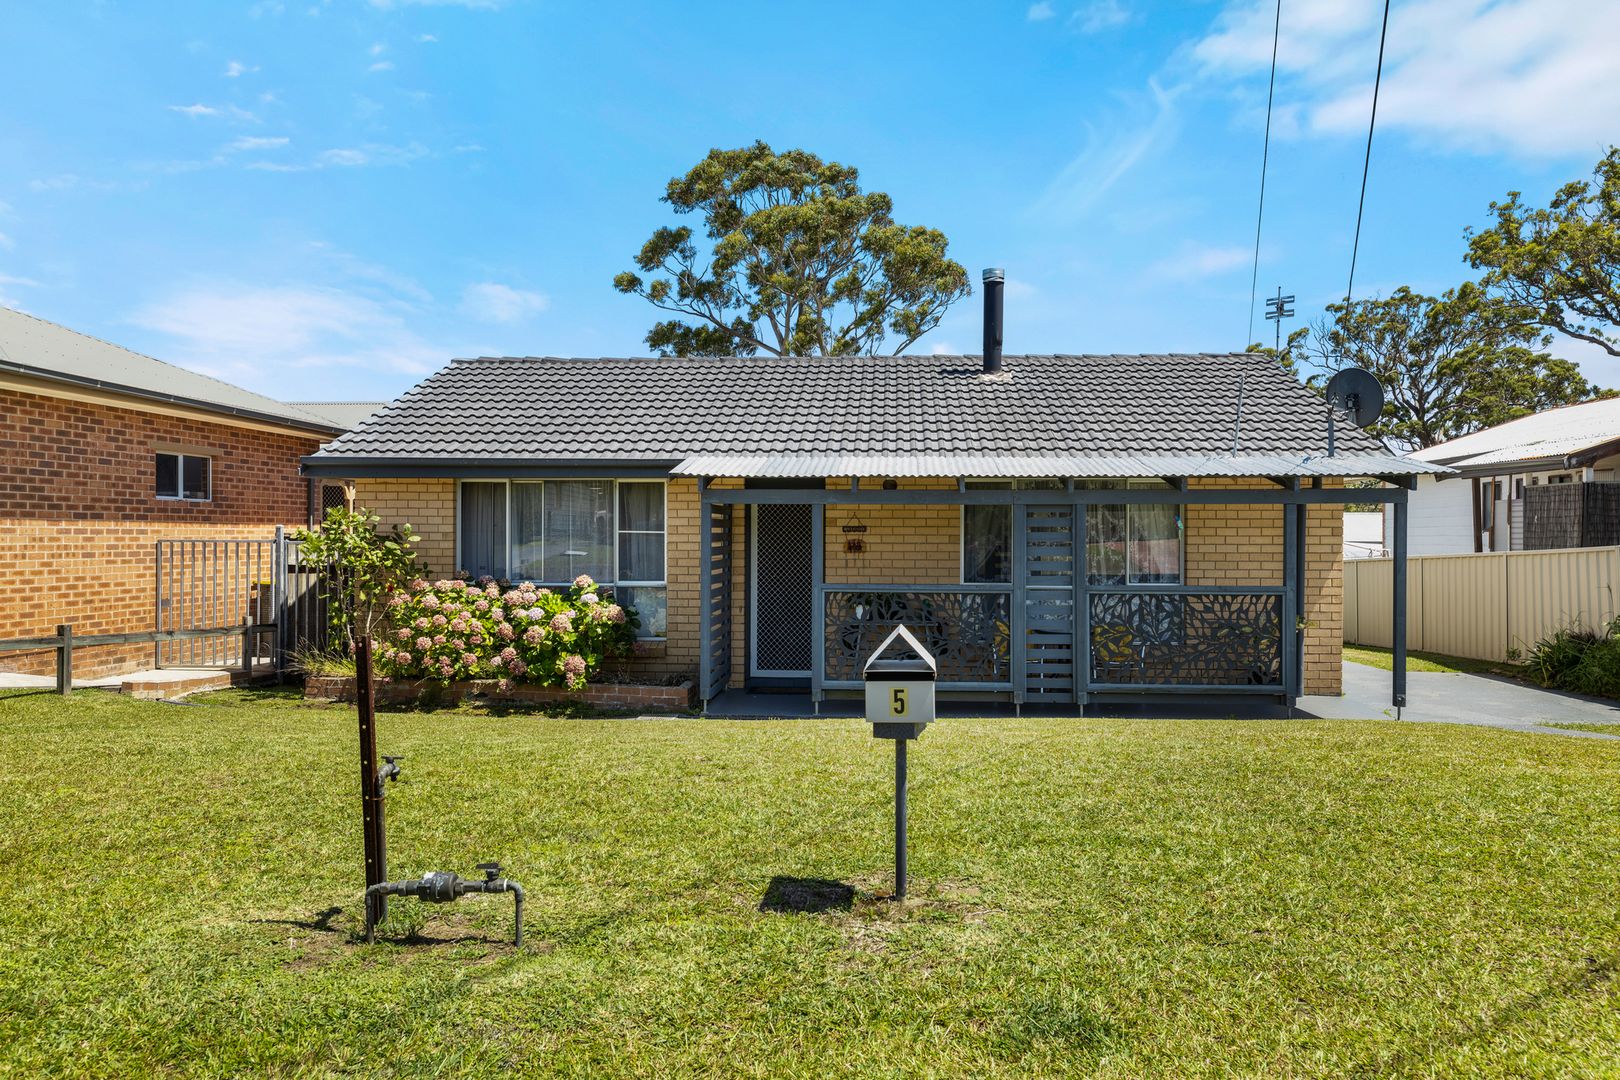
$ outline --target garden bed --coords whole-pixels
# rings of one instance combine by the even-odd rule
[[[499,680],[471,680],[443,683],[435,681],[382,678],[375,682],[375,700],[382,705],[454,705],[469,698],[518,704],[574,703],[606,708],[683,712],[692,708],[694,684],[689,680],[673,685],[663,685],[609,682],[591,683],[579,689],[557,686],[513,685],[503,690]],[[315,700],[350,702],[354,701],[356,680],[351,676],[306,676],[304,697]]]

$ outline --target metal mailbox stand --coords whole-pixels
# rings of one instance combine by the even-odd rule
[[[923,729],[935,719],[935,690],[938,663],[906,627],[898,625],[870,656],[863,668],[865,715],[874,737],[895,741],[895,899],[904,899],[907,889],[907,742],[920,736]],[[915,655],[885,658],[888,652],[909,652]]]

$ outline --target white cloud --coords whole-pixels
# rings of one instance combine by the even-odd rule
[[[1095,33],[1120,27],[1132,21],[1133,13],[1118,0],[1094,0],[1072,15],[1072,23],[1084,33]]]
[[[1026,17],[1028,21],[1035,22],[1051,20],[1056,14],[1053,5],[1047,0],[1039,0],[1039,2],[1032,4],[1028,9]]]
[[[249,66],[238,60],[230,60],[223,75],[228,78],[237,78],[245,74],[253,73],[261,70],[256,66]]]
[[[510,323],[520,322],[546,309],[550,301],[542,293],[514,288],[508,285],[492,282],[482,282],[467,286],[462,295],[461,310],[467,315],[487,322]]]
[[[415,40],[419,43],[434,43],[439,40],[433,33],[424,33],[418,35]]]
[[[394,64],[390,61],[381,61],[370,64],[367,70],[373,73],[384,72],[389,71],[394,69]]]
[[[931,345],[929,351],[929,355],[960,355],[962,351],[948,341],[940,341]]]
[[[50,177],[33,179],[29,183],[30,190],[37,192],[64,190],[77,186],[80,179],[76,174],[67,173]]]
[[[1126,111],[1135,114],[1118,118],[1109,130],[1087,123],[1085,146],[1050,183],[1031,208],[1033,214],[1051,224],[1073,224],[1087,216],[1115,186],[1143,160],[1172,142],[1180,124],[1175,104],[1176,91],[1163,89],[1155,80],[1149,80],[1146,101]]]
[[[1150,277],[1176,281],[1199,281],[1251,266],[1253,250],[1242,246],[1216,246],[1196,244],[1186,244],[1175,254],[1151,265],[1147,271]]]
[[[194,119],[198,118],[227,116],[235,120],[253,122],[258,122],[258,118],[255,114],[233,105],[217,107],[199,103],[188,105],[171,105],[166,108]]]
[[[15,242],[13,238],[4,232],[0,232],[0,250],[10,251],[15,250]]]
[[[301,172],[332,168],[352,168],[370,166],[402,166],[426,156],[428,152],[426,147],[417,142],[402,146],[383,144],[364,144],[358,147],[333,148],[323,151],[310,161],[301,163],[272,162],[257,160],[248,163],[247,168],[260,171],[283,172]]]
[[[189,367],[237,381],[255,384],[274,393],[284,393],[290,369],[358,368],[418,375],[439,367],[454,350],[430,343],[407,325],[405,308],[349,290],[298,285],[270,286],[212,284],[179,291],[132,314],[131,323],[171,338],[171,343],[161,354]]]
[[[253,151],[283,148],[290,144],[290,139],[286,137],[275,137],[243,136],[236,139],[225,148],[229,151]]]
[[[1610,0],[1409,0],[1391,10],[1378,124],[1470,150],[1506,150],[1530,156],[1597,154],[1620,137],[1620,81],[1614,74],[1614,42],[1620,39],[1620,5]],[[1278,54],[1279,98],[1300,103],[1300,129],[1307,134],[1341,136],[1366,132],[1383,6],[1375,0],[1296,0],[1284,7]],[[1192,52],[1207,73],[1219,77],[1263,77],[1270,63],[1274,0],[1233,0]]]
[[[382,42],[376,42],[369,47],[368,54],[373,57],[377,57],[383,54],[387,49],[387,45]]]

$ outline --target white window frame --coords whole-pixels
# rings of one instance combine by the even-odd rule
[[[165,450],[155,450],[154,455],[154,473],[157,458],[168,456],[176,458],[176,488],[177,494],[169,495],[154,493],[158,500],[166,501],[199,503],[212,501],[213,464],[213,455],[189,452]],[[201,498],[185,496],[184,467],[186,458],[200,459],[207,462],[207,493]],[[154,492],[156,492],[156,479],[154,474]]]
[[[605,482],[611,486],[610,500],[612,517],[611,539],[613,580],[599,583],[611,587],[665,589],[666,605],[668,596],[668,556],[670,525],[668,506],[669,485],[667,481],[656,478],[558,477],[532,478],[459,478],[456,485],[455,523],[455,564],[458,572],[462,569],[463,528],[461,487],[468,483],[501,484],[505,490],[505,520],[504,561],[507,580],[549,587],[568,587],[572,582],[549,581],[513,576],[513,489],[516,484],[534,484],[542,486],[549,482]],[[620,484],[657,484],[662,490],[663,530],[626,530],[633,535],[660,535],[664,536],[662,580],[619,580],[620,560],[620,525],[619,488]],[[663,641],[667,637],[646,635],[638,640]]]
[[[1184,585],[1186,580],[1186,525],[1185,504],[1174,504],[1178,523],[1178,580],[1174,582],[1131,582],[1129,565],[1126,570],[1126,581],[1121,585],[1097,586],[1103,588],[1172,589]],[[958,507],[958,579],[960,584],[1011,584],[1007,583],[969,583],[966,579],[965,515],[967,507],[964,503]],[[1030,478],[968,477],[963,480],[964,484],[1007,484],[1014,490],[1020,490],[1019,484],[1022,479],[1052,480],[1061,478],[1048,477]],[[1124,486],[1140,485],[1145,488],[1155,480],[1149,476],[1124,479]],[[1127,537],[1129,533],[1129,520],[1130,504],[1125,504],[1127,509]],[[1081,512],[1085,504],[1076,502],[1076,513]],[[1087,567],[1079,567],[1078,572],[1089,575]]]

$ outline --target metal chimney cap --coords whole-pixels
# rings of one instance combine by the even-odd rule
[[[1003,282],[1005,279],[1005,273],[1003,268],[987,268],[982,271],[982,280],[985,282]]]

